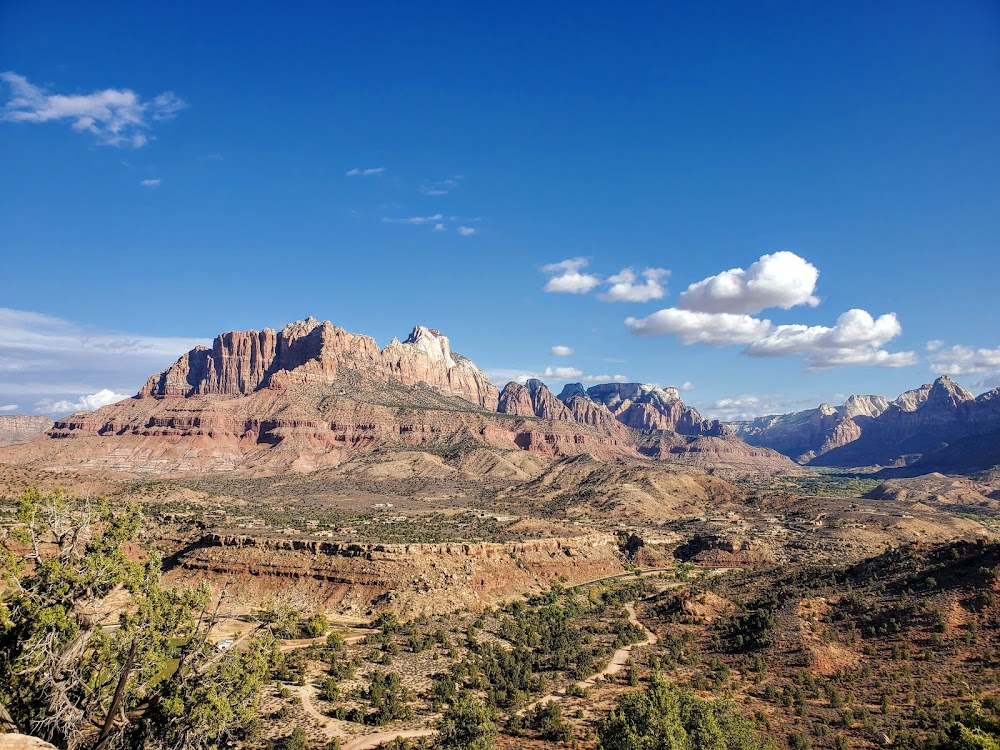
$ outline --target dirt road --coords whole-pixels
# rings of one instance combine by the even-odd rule
[[[657,636],[638,620],[633,601],[624,606],[629,616],[629,622],[642,628],[646,634],[646,639],[641,642],[620,648],[613,654],[608,664],[602,671],[576,683],[576,687],[583,689],[594,687],[599,679],[616,674],[622,670],[629,661],[633,647],[651,645],[657,642]],[[566,691],[562,690],[547,695],[529,704],[518,713],[524,712],[549,701],[559,701],[567,698]]]

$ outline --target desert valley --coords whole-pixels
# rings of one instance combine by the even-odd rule
[[[1000,750],[1000,265],[1000,4],[995,0],[580,2],[145,3],[0,0],[0,750]]]
[[[202,716],[173,738],[182,745],[226,741],[242,747],[488,747],[652,747],[624,744],[614,717],[628,714],[639,689],[683,690],[685,732],[708,731],[695,717],[708,710],[720,735],[781,748],[929,746],[961,731],[982,732],[974,722],[1000,707],[1000,390],[975,397],[947,376],[896,397],[853,395],[843,405],[731,423],[703,419],[673,388],[627,383],[568,385],[555,395],[539,379],[497,387],[438,330],[421,327],[380,349],[374,339],[310,318],[281,329],[224,333],[151,377],[133,398],[61,419],[1,415],[0,484],[8,571],[29,574],[50,557],[73,567],[73,548],[100,543],[107,521],[80,521],[79,509],[106,497],[111,520],[129,508],[142,516],[122,550],[128,560],[161,559],[164,590],[204,591],[203,608],[188,636],[163,624],[160,681],[182,673],[187,658],[198,662],[191,681],[266,650],[252,690],[221,710],[232,713],[225,728]],[[38,689],[49,696],[47,738],[75,748],[125,737],[158,707],[139,666],[119,665],[115,674],[134,672],[106,727],[56,704],[81,688],[55,676]],[[75,629],[117,642],[143,597],[126,579],[81,590]],[[7,689],[9,721],[31,719],[25,695]],[[0,669],[9,681],[30,656],[7,641],[6,653],[20,656]],[[1,637],[30,639],[39,633],[9,631]],[[91,675],[108,692],[116,681]]]

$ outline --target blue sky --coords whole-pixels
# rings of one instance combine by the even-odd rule
[[[857,392],[894,395],[946,371],[977,389],[1000,385],[996,252],[1000,223],[1000,7],[993,1],[636,3],[626,8],[585,1],[568,10],[525,3],[472,9],[467,3],[321,4],[298,11],[251,3],[111,4],[6,0],[0,11],[0,246],[4,258],[0,321],[0,410],[57,412],[102,403],[100,392],[131,393],[190,345],[224,330],[275,327],[312,314],[386,343],[418,323],[438,328],[497,380],[549,371],[549,384],[603,375],[689,387],[684,400],[718,416],[792,410]]]

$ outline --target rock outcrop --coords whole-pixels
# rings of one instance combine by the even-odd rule
[[[270,474],[291,470],[305,472],[343,464],[377,451],[420,450],[448,456],[461,464],[461,457],[484,448],[502,454],[526,451],[550,459],[587,454],[603,460],[647,457],[703,466],[713,462],[747,471],[795,468],[785,458],[734,439],[711,445],[705,441],[724,434],[720,423],[707,421],[681,401],[676,390],[627,383],[566,390],[560,400],[539,380],[508,384],[501,394],[472,362],[451,350],[449,339],[436,330],[417,326],[405,341],[393,340],[381,351],[373,339],[309,317],[280,330],[228,332],[216,337],[211,348],[198,347],[181,356],[170,368],[150,378],[134,398],[56,421],[43,439],[20,451],[8,447],[0,460],[57,470],[90,469],[164,475],[225,471]]]
[[[674,387],[662,388],[655,386],[636,383],[611,383],[597,385],[587,389],[578,383],[565,386],[559,397],[566,404],[583,398],[605,407],[617,421],[633,429],[642,431],[663,430],[685,435],[721,436],[725,434],[723,426],[717,420],[704,420],[696,410],[685,405]],[[582,405],[576,408],[584,412]]]
[[[451,612],[457,607],[479,610],[502,598],[545,589],[557,581],[577,583],[625,571],[614,536],[592,533],[571,537],[504,543],[382,544],[343,543],[317,539],[295,539],[212,533],[176,555],[176,565],[166,578],[172,582],[218,577],[226,581],[234,600],[272,597],[275,591],[292,592],[318,609],[369,618],[377,603],[412,615]]]
[[[309,318],[288,325],[279,332],[270,329],[225,333],[215,338],[212,348],[197,347],[184,355],[165,371],[150,378],[140,392],[139,397],[167,398],[217,394],[230,396],[247,395],[265,388],[280,389],[293,384],[333,384],[347,371],[363,373],[366,378],[391,379],[410,386],[422,383],[491,411],[495,406],[498,392],[485,375],[468,359],[451,351],[449,339],[436,330],[417,325],[403,343],[394,338],[382,351],[372,337],[351,333],[330,323]]]
[[[802,463],[844,467],[878,465],[884,466],[925,465],[930,471],[930,455],[936,455],[941,468],[961,466],[964,455],[968,466],[987,467],[1000,463],[1000,455],[993,446],[997,441],[987,437],[1000,430],[1000,389],[977,397],[945,375],[935,381],[904,393],[891,402],[880,396],[851,396],[840,408],[822,404],[818,408],[784,415],[773,415],[730,424],[736,435],[751,445],[772,448]],[[954,447],[961,440],[961,451]]]
[[[497,410],[501,413],[523,416],[536,416],[541,418],[587,425],[624,441],[628,439],[628,431],[604,405],[594,402],[579,385],[583,395],[571,392],[567,397],[567,391],[572,389],[568,384],[558,398],[538,379],[530,379],[523,385],[513,382],[507,384],[500,395]]]
[[[864,424],[859,439],[819,456],[813,463],[828,466],[855,466],[866,465],[899,466],[912,464],[961,440],[1000,431],[1000,390],[988,392],[976,397],[949,377],[943,375],[930,385],[903,395],[878,416]],[[991,465],[1000,464],[1000,454],[991,458],[985,457]],[[974,452],[978,449],[973,442],[967,448]],[[979,441],[985,450],[986,441]]]
[[[44,415],[0,415],[0,447],[28,442],[42,435],[53,426],[53,421]]]

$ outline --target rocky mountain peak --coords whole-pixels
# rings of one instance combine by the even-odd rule
[[[903,411],[909,412],[916,411],[925,403],[932,388],[932,384],[925,384],[916,389],[909,390],[899,395],[892,403]]]
[[[957,383],[948,376],[941,376],[933,382],[927,397],[926,406],[932,405],[953,408],[964,402],[976,400],[973,394]]]
[[[415,350],[427,356],[436,362],[440,362],[449,368],[456,367],[457,363],[452,355],[449,339],[438,330],[417,325],[412,330],[407,339],[403,342],[403,346],[411,346]]]
[[[888,407],[889,403],[884,397],[876,395],[851,395],[838,410],[841,415],[847,418],[851,418],[862,416],[875,418],[882,414]]]
[[[234,396],[247,395],[262,389],[281,389],[298,384],[333,384],[346,370],[376,381],[394,380],[407,385],[426,384],[446,395],[458,396],[491,411],[496,406],[497,390],[471,361],[452,352],[448,339],[435,329],[417,326],[402,345],[395,339],[381,351],[372,337],[351,333],[329,322],[311,317],[288,324],[278,333],[270,329],[227,332],[215,338],[212,348],[197,347],[181,357],[172,367],[150,379],[138,395],[157,398],[214,394]]]
[[[530,393],[534,394],[542,389],[548,390],[546,385],[541,380],[534,378],[530,378],[525,381],[524,385]]]
[[[563,388],[557,398],[565,404],[572,398],[584,398],[588,400],[592,400],[586,390],[582,383],[567,383]]]
[[[305,319],[292,322],[288,324],[282,329],[281,334],[288,339],[295,338],[306,335],[323,323],[314,317],[310,316]],[[263,329],[269,331],[272,329]]]

